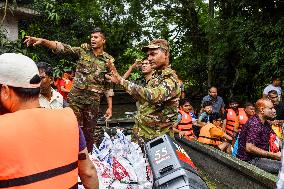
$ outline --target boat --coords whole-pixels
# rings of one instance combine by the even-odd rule
[[[209,184],[209,188],[229,188],[253,189],[272,188],[276,187],[277,176],[269,173],[257,167],[246,162],[240,160],[232,156],[210,146],[202,144],[196,141],[190,141],[184,138],[181,138],[176,135],[175,138],[177,142],[181,145],[188,154],[201,173],[201,175]],[[123,118],[121,119],[116,119],[110,120],[106,122],[103,121],[97,122],[102,125],[105,125],[109,133],[116,133],[117,128],[123,129],[125,134],[131,134],[131,130],[134,123],[133,118]],[[210,183],[213,183],[212,186],[210,187]]]
[[[277,176],[269,173],[257,167],[246,162],[242,161],[211,146],[202,144],[196,141],[190,141],[186,139],[176,136],[175,138],[177,141],[184,149],[187,152],[194,163],[206,178],[215,179],[212,181],[218,185],[214,188],[228,188],[253,189],[272,188],[276,187]]]
[[[125,135],[130,135],[132,132],[132,128],[134,124],[134,118],[132,117],[128,117],[124,118],[116,118],[107,120],[103,119],[99,119],[96,124],[103,127],[104,131],[111,135],[115,135],[117,129],[121,129]]]

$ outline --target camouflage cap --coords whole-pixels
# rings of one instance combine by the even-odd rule
[[[144,52],[148,50],[149,49],[155,49],[160,48],[166,50],[168,53],[170,49],[168,41],[164,39],[155,39],[153,40],[149,43],[149,45],[143,47],[142,50]]]

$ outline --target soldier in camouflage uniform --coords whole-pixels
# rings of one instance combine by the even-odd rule
[[[99,145],[103,136],[103,129],[97,125],[97,120],[100,102],[103,95],[107,96],[108,106],[105,116],[108,120],[112,115],[112,101],[113,91],[110,83],[106,81],[105,76],[107,71],[106,62],[110,60],[114,61],[113,57],[108,54],[109,53],[104,52],[103,47],[105,43],[105,36],[100,28],[96,28],[91,34],[91,49],[87,50],[80,47],[74,47],[55,41],[50,41],[45,39],[32,37],[28,36],[25,42],[27,46],[32,45],[42,45],[52,49],[56,53],[71,55],[75,56],[78,60],[73,86],[69,94],[68,98],[70,106],[73,110],[84,133],[86,139],[88,151],[91,151],[94,143]]]
[[[134,135],[147,141],[167,133],[168,134],[173,135],[173,126],[177,119],[177,111],[180,93],[180,87],[178,82],[178,78],[174,70],[170,69],[169,58],[169,46],[167,41],[163,39],[157,39],[150,42],[150,44],[142,49],[143,51],[147,51],[147,57],[152,66],[155,71],[145,87],[136,84],[124,79],[118,74],[114,65],[110,62],[107,64],[112,72],[112,75],[106,77],[116,83],[121,84],[127,92],[133,96],[139,101],[140,105],[138,112],[135,118],[135,125],[133,129]]]

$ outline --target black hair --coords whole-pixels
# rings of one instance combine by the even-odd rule
[[[246,102],[245,105],[245,107],[251,106],[254,107],[254,104],[250,102]]]
[[[53,77],[53,69],[51,65],[45,62],[36,62],[36,64],[39,70],[42,69],[45,73],[47,75],[50,77]]]
[[[101,33],[105,39],[106,37],[106,36],[103,30],[99,27],[95,27],[91,32],[91,34],[96,33]]]
[[[190,103],[189,99],[183,98],[185,99],[181,99],[179,102],[179,106],[182,106],[187,103]]]
[[[203,101],[202,108],[205,108],[207,106],[212,106],[214,104],[210,101],[205,101],[204,103]]]
[[[208,87],[208,90],[209,92],[211,88],[216,88],[217,90],[217,87],[213,85]]]
[[[235,102],[240,104],[239,100],[240,101],[237,97],[232,97],[229,101],[229,103],[231,103]]]
[[[18,97],[20,97],[21,100],[26,101],[38,98],[40,93],[40,87],[36,88],[28,88],[14,87],[8,86],[11,88],[12,88],[15,93]],[[30,84],[39,84],[41,80],[42,79],[38,76],[40,75],[36,75],[30,80]]]
[[[276,75],[272,76],[271,80],[272,82],[276,80],[280,80],[280,77]]]
[[[268,93],[269,96],[271,94],[278,95],[277,91],[275,90],[270,90]]]
[[[213,112],[209,117],[209,120],[212,124],[215,119],[215,121],[222,118],[221,114],[217,112]]]

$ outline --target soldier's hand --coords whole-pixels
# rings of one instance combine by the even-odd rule
[[[142,61],[140,59],[136,59],[132,66],[133,70],[134,69],[141,67],[141,65]]]
[[[112,62],[113,61],[108,61],[106,64],[106,65],[109,69],[111,73],[112,74],[105,74],[106,79],[107,79],[117,84],[120,83],[120,82],[122,78],[118,73],[116,69],[116,68]]]
[[[116,69],[115,65],[114,65],[112,60],[108,60],[106,63],[106,66],[109,68],[110,72],[117,73],[117,69]]]
[[[24,43],[28,46],[27,47],[31,45],[35,46],[38,45],[42,44],[43,43],[43,39],[42,38],[38,38],[29,36],[24,37],[26,38],[23,43]]]
[[[106,112],[104,116],[106,120],[110,119],[112,116],[112,109],[108,108],[106,111]]]
[[[85,50],[90,50],[91,48],[91,46],[87,43],[83,43],[82,45],[81,43],[81,48],[83,48]]]
[[[119,84],[122,79],[122,78],[119,74],[115,74],[111,73],[112,74],[105,74],[105,78],[108,80],[109,80],[114,83],[117,84]]]

